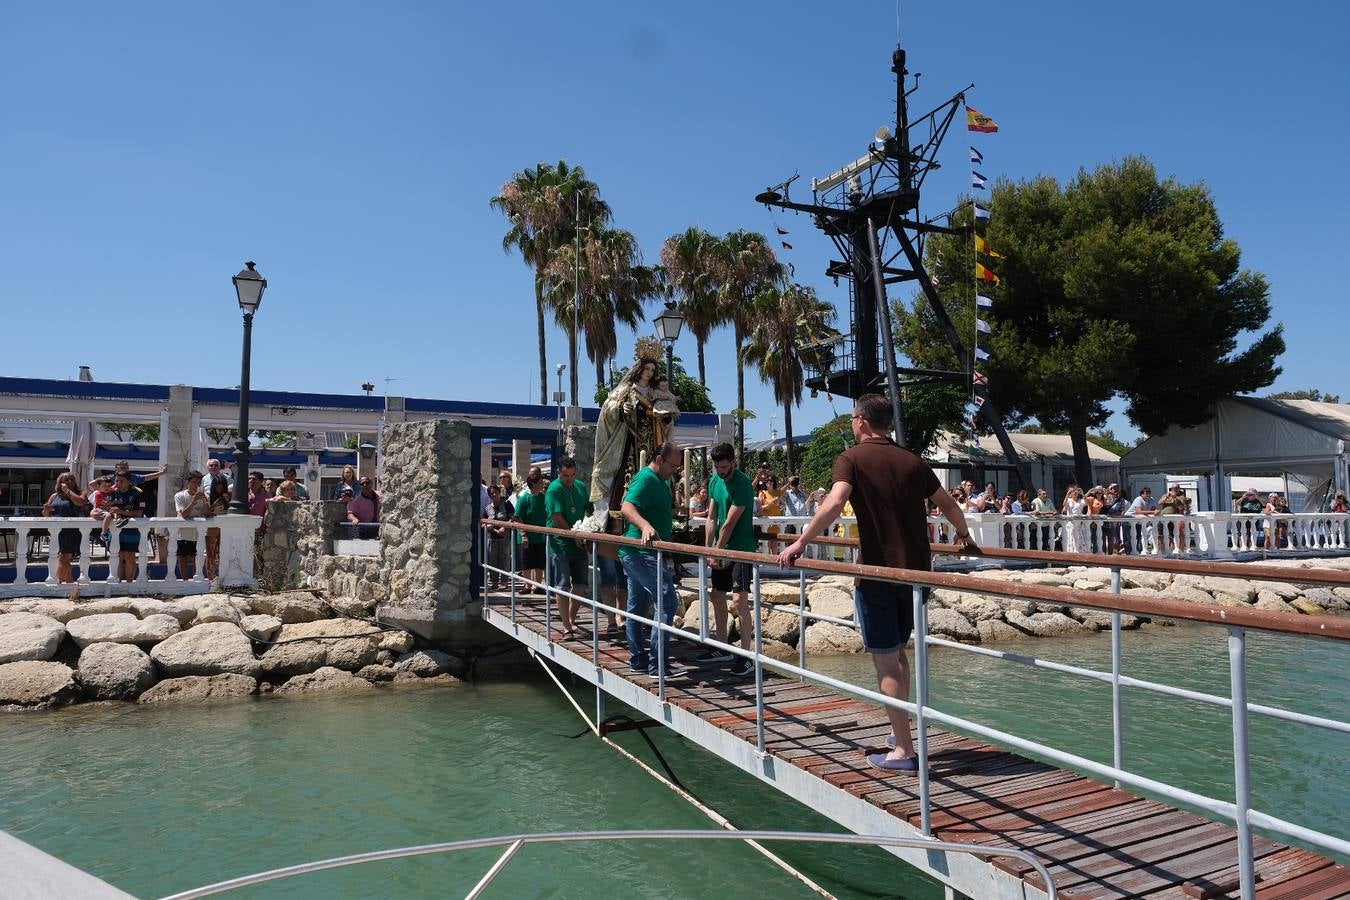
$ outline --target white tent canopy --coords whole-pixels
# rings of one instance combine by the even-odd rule
[[[1262,472],[1277,471],[1299,476],[1303,481],[1330,481],[1336,489],[1345,489],[1350,478],[1347,468],[1347,446],[1350,442],[1350,405],[1300,400],[1277,400],[1249,397],[1234,397],[1218,402],[1213,420],[1192,428],[1173,427],[1165,434],[1149,438],[1121,459],[1124,472],[1190,472],[1212,474],[1221,481],[1229,472]]]

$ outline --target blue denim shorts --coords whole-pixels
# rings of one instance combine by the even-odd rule
[[[619,564],[616,559],[612,559],[602,554],[596,553],[596,562],[600,585],[606,587],[619,585]]]
[[[913,611],[912,586],[884,582],[861,580],[855,590],[855,615],[860,627],[865,652],[876,654],[895,652],[906,645],[913,631]]]

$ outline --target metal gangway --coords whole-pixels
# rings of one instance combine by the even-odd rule
[[[697,558],[700,631],[692,632],[600,602],[596,555],[637,540],[511,523],[512,530],[580,539],[590,545],[590,597],[524,578],[518,567],[515,539],[508,568],[479,561],[485,573],[506,578],[510,589],[484,595],[482,618],[544,659],[595,687],[594,719],[566,694],[597,736],[605,737],[607,700],[614,698],[857,833],[1027,852],[1032,860],[956,853],[937,846],[888,846],[889,851],[947,886],[951,897],[1187,897],[1298,898],[1350,896],[1350,841],[1253,808],[1247,722],[1254,715],[1346,734],[1350,723],[1252,702],[1247,691],[1248,634],[1263,631],[1311,640],[1350,641],[1350,619],[1121,594],[1121,568],[1348,587],[1350,572],[1267,566],[994,549],[979,555],[1012,560],[1110,567],[1112,590],[1098,592],[1013,582],[950,572],[901,570],[804,557],[789,575],[798,585],[798,604],[770,603],[761,595],[766,571],[776,571],[773,557],[656,541],[643,547],[657,554],[659,578],[671,577],[666,560]],[[935,646],[1110,684],[1113,759],[1109,764],[957,715],[931,701],[928,653]],[[913,700],[899,700],[810,669],[804,631],[819,620],[854,629],[856,623],[809,609],[808,575],[849,575],[914,587]],[[925,593],[937,588],[1109,612],[1112,669],[1100,671],[938,637],[928,632]],[[1125,739],[1126,687],[1226,708],[1231,712],[1234,796],[1212,797],[1130,770]],[[1126,614],[1226,628],[1231,691],[1224,696],[1123,675],[1122,615]],[[754,643],[750,651],[709,635],[709,562],[713,559],[751,564]],[[630,675],[624,644],[591,628],[589,637],[564,638],[555,625],[557,603],[572,599],[591,609],[593,627],[610,612],[671,636],[668,661],[664,641],[653,641],[658,675]],[[864,758],[891,734],[886,706],[905,709],[912,717],[919,773],[873,771]],[[717,668],[689,668],[689,678],[666,678],[667,665],[711,647],[752,662],[753,682]],[[800,636],[795,663],[764,654],[763,617],[784,612],[797,616]],[[956,554],[954,545],[933,545],[935,554]]]

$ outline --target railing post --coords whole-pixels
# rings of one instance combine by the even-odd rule
[[[92,547],[93,539],[90,535],[90,529],[86,527],[79,530],[81,540],[80,544],[81,548],[79,562],[80,573],[77,583],[81,585],[91,585],[90,570],[92,559]]]
[[[590,604],[592,612],[592,643],[593,663],[598,673],[600,669],[599,656],[599,627],[600,613],[598,605],[601,591],[599,582],[598,561],[598,542],[592,541],[590,545]]]
[[[918,585],[911,585],[915,634],[916,729],[917,735],[917,755],[920,795],[922,834],[926,837],[931,836],[931,808],[925,709],[928,703],[927,638],[927,625],[925,588]]]
[[[664,558],[661,550],[657,549],[656,558],[655,594],[652,613],[653,625],[651,631],[658,671],[658,699],[665,703],[665,684],[666,670],[664,634],[662,630]]]
[[[45,583],[49,585],[58,585],[59,581],[57,574],[58,556],[59,534],[61,529],[53,527],[48,529],[48,558],[47,565],[48,573]]]
[[[807,668],[807,650],[805,632],[807,628],[806,620],[807,598],[806,572],[799,569],[799,633],[798,637],[799,667],[804,670]],[[804,676],[798,679],[805,682]]]
[[[1230,628],[1228,638],[1230,664],[1236,817],[1241,895],[1244,900],[1255,900],[1255,877],[1253,843],[1249,815],[1251,803],[1250,772],[1245,645],[1245,631],[1240,628]]]
[[[207,544],[209,539],[209,529],[205,525],[205,520],[203,520],[203,526],[198,529],[198,539],[192,581],[196,583],[201,583],[207,580],[206,575]]]
[[[1123,699],[1121,682],[1122,666],[1122,624],[1121,613],[1117,610],[1111,612],[1112,695],[1113,767],[1124,770],[1123,740]],[[1111,569],[1111,593],[1118,596],[1121,591],[1121,568],[1114,565]],[[1117,779],[1115,787],[1120,789],[1120,783]]]
[[[151,544],[155,539],[154,530],[147,526],[138,528],[140,538],[137,549],[137,571],[134,583],[143,584],[148,581],[149,552]]]
[[[14,584],[18,586],[28,585],[27,572],[29,526],[23,525],[17,525],[15,531],[15,556],[16,576]]]
[[[121,559],[120,534],[122,529],[114,522],[108,532],[108,555],[109,571],[107,580],[108,584],[115,584],[119,582]]]
[[[166,570],[165,581],[175,583],[179,581],[177,570],[177,539],[181,532],[178,525],[167,526],[168,536],[166,547]]]
[[[514,625],[516,620],[517,586],[517,575],[518,567],[517,560],[519,540],[523,533],[511,528],[509,532],[509,537],[511,545],[510,607],[511,620]]]
[[[553,643],[552,608],[553,598],[550,571],[552,556],[548,553],[547,545],[545,541],[545,562],[544,579],[545,605],[545,618],[546,634],[549,642]]]
[[[758,563],[753,563],[754,640],[755,656],[754,662],[757,736],[757,749],[762,755],[765,751],[766,744],[764,720],[765,710],[763,686],[762,649],[762,632],[760,567]]]
[[[707,557],[700,555],[698,559],[698,591],[700,607],[700,620],[699,635],[701,641],[707,642],[709,634],[708,625],[709,611],[708,588],[708,562]]]

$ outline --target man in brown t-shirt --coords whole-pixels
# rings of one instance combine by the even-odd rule
[[[955,527],[957,545],[964,550],[976,550],[960,506],[940,484],[930,467],[917,455],[896,445],[889,437],[892,413],[889,400],[875,393],[857,399],[851,421],[856,444],[836,459],[832,489],[799,539],[779,554],[780,565],[791,566],[813,538],[826,530],[838,517],[846,502],[851,501],[858,519],[861,564],[930,571],[931,561],[924,499],[930,499]],[[866,651],[872,656],[882,694],[897,700],[909,699],[909,664],[905,648],[913,629],[913,603],[911,587],[882,581],[859,580],[855,593],[855,611]],[[886,707],[892,726],[891,752],[867,756],[872,766],[889,771],[917,772],[918,766],[907,713],[899,708]]]

